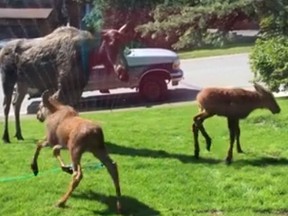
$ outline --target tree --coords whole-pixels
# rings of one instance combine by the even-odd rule
[[[260,22],[260,34],[262,39],[266,38],[270,38],[276,36],[283,35],[287,35],[288,31],[288,7],[288,1],[286,0],[257,0],[254,4],[257,15]]]
[[[288,56],[288,37],[284,36],[275,36],[265,40],[257,40],[250,57],[251,68],[254,73],[256,81],[264,82],[271,90],[278,92],[282,87],[282,90],[288,90],[288,60],[287,62]]]
[[[288,88],[288,65],[287,61],[288,57],[288,1],[286,0],[258,0],[255,5],[258,16],[259,14],[260,26],[260,35],[256,42],[256,44],[252,51],[250,58],[251,68],[254,73],[256,80],[264,82],[272,91],[287,90]]]
[[[145,0],[147,1],[139,0],[92,0],[93,8],[91,12],[85,17],[87,25],[93,28],[105,27],[109,28],[112,27],[116,27],[122,26],[124,22],[129,22],[133,23],[133,26],[147,22],[150,18],[149,14],[153,7],[158,4],[165,0]],[[95,25],[100,19],[101,21],[101,25]],[[82,2],[85,0],[77,0]]]
[[[93,0],[94,7],[90,14],[84,18],[89,28],[96,29],[103,27],[118,27],[129,20],[131,26],[131,30],[135,28],[137,32],[131,31],[134,38],[150,46],[154,46],[172,48],[177,50],[211,45],[221,46],[227,41],[228,37],[227,32],[233,28],[235,22],[244,20],[254,18],[255,14],[253,7],[253,0],[144,0]],[[212,28],[217,30],[213,32],[208,30]]]
[[[88,28],[93,31],[98,31],[104,28],[117,28],[123,25],[123,23],[129,23],[130,33],[130,40],[137,40],[138,35],[135,31],[135,27],[139,25],[147,22],[151,20],[150,11],[158,4],[164,2],[164,0],[145,0],[147,1],[139,0],[91,0],[92,2],[93,8],[90,13],[85,16],[84,20]],[[77,0],[83,3],[84,0]]]
[[[163,4],[157,6],[153,13],[153,21],[148,22],[148,23],[138,27],[137,30],[141,32],[143,37],[151,37],[154,39],[160,38],[165,41],[173,48],[178,50],[196,47],[202,47],[208,45],[223,45],[223,44],[227,38],[227,32],[232,29],[235,22],[253,18],[255,16],[255,12],[253,8],[253,0],[242,0],[238,1],[234,0],[202,0],[197,1],[193,1],[188,4],[185,0],[182,4],[177,1],[169,1]],[[208,30],[212,28],[217,30],[213,32]]]

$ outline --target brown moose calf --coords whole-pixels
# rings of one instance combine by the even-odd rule
[[[272,93],[256,83],[254,83],[255,92],[239,88],[203,88],[198,94],[196,100],[201,111],[193,118],[192,130],[194,138],[194,147],[195,145],[194,154],[198,159],[200,150],[199,146],[198,135],[200,130],[205,139],[207,151],[210,151],[211,145],[211,139],[204,127],[203,123],[206,119],[215,115],[226,117],[227,119],[230,136],[230,145],[226,159],[227,164],[232,163],[233,151],[233,146],[236,138],[237,152],[242,153],[240,142],[240,132],[239,119],[245,119],[253,110],[261,108],[270,110],[274,114],[279,113],[281,110]]]
[[[63,170],[73,174],[72,180],[68,189],[68,190],[58,202],[56,206],[63,207],[75,188],[78,186],[83,176],[80,162],[82,154],[87,151],[92,153],[96,157],[104,164],[112,178],[116,189],[117,199],[117,209],[119,212],[121,208],[119,199],[121,195],[120,188],[118,170],[116,165],[109,156],[105,146],[103,132],[101,127],[88,120],[79,117],[77,112],[70,106],[67,106],[60,103],[55,99],[49,96],[51,94],[47,91],[43,93],[42,98],[43,108],[38,111],[37,116],[38,120],[43,121],[45,120],[47,130],[46,139],[38,144],[32,161],[31,168],[36,176],[38,173],[37,159],[42,148],[43,147],[49,145],[53,148],[53,154],[59,161]],[[60,148],[68,148],[72,162],[72,169],[65,165],[61,158],[60,153]]]

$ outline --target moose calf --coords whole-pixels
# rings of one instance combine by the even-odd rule
[[[75,188],[78,186],[82,178],[82,171],[80,162],[82,154],[87,151],[92,153],[96,157],[104,164],[113,180],[116,189],[117,199],[117,209],[119,213],[121,208],[120,201],[120,195],[121,197],[118,171],[116,163],[113,162],[109,156],[105,146],[103,132],[100,126],[93,123],[78,116],[78,114],[71,106],[63,105],[54,98],[50,96],[50,92],[46,91],[42,95],[42,109],[41,106],[37,114],[38,120],[43,121],[45,120],[46,126],[46,138],[43,142],[39,142],[36,149],[31,166],[32,170],[36,176],[38,173],[38,169],[37,160],[42,147],[49,145],[53,148],[53,154],[59,161],[63,170],[69,172],[71,171],[73,177],[67,192],[64,195],[56,205],[60,207],[63,207]],[[60,148],[68,148],[72,162],[72,169],[65,165],[60,155]]]
[[[256,91],[250,91],[239,88],[205,88],[199,92],[196,99],[200,108],[200,113],[196,115],[193,119],[193,123],[192,128],[194,139],[194,154],[196,158],[198,158],[200,149],[199,147],[198,136],[199,130],[204,137],[206,141],[206,147],[208,151],[210,151],[211,143],[211,139],[204,128],[203,123],[206,119],[215,115],[226,117],[228,121],[228,126],[230,134],[230,146],[226,160],[227,163],[231,163],[233,155],[233,147],[236,137],[237,150],[239,154],[243,152],[240,145],[240,133],[239,120],[245,118],[254,110],[258,108],[263,108],[268,109],[274,114],[280,112],[280,108],[275,99],[272,93],[267,90],[260,85],[254,82],[254,87]]]

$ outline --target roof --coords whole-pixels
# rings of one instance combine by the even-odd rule
[[[47,19],[51,13],[53,9],[51,8],[0,8],[0,19]]]

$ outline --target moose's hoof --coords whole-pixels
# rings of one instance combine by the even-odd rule
[[[207,139],[206,143],[206,147],[207,151],[210,151],[211,147],[212,141],[211,139]]]
[[[57,202],[55,206],[60,208],[64,208],[65,206],[65,202],[61,201]]]
[[[195,159],[199,159],[199,152],[195,151],[194,154]]]
[[[237,152],[240,153],[245,153],[242,149],[238,149]]]
[[[73,174],[73,170],[72,166],[62,166],[61,168],[63,169],[61,170],[69,174]]]
[[[8,144],[11,143],[9,137],[3,136],[2,139],[4,144]]]
[[[30,166],[34,174],[34,176],[37,176],[39,171],[38,170],[38,165],[36,164],[31,164],[31,166]]]
[[[232,163],[232,159],[228,158],[226,158],[226,164],[229,165]]]
[[[17,139],[18,140],[24,140],[23,136],[21,135],[23,134],[15,134],[15,136]]]

